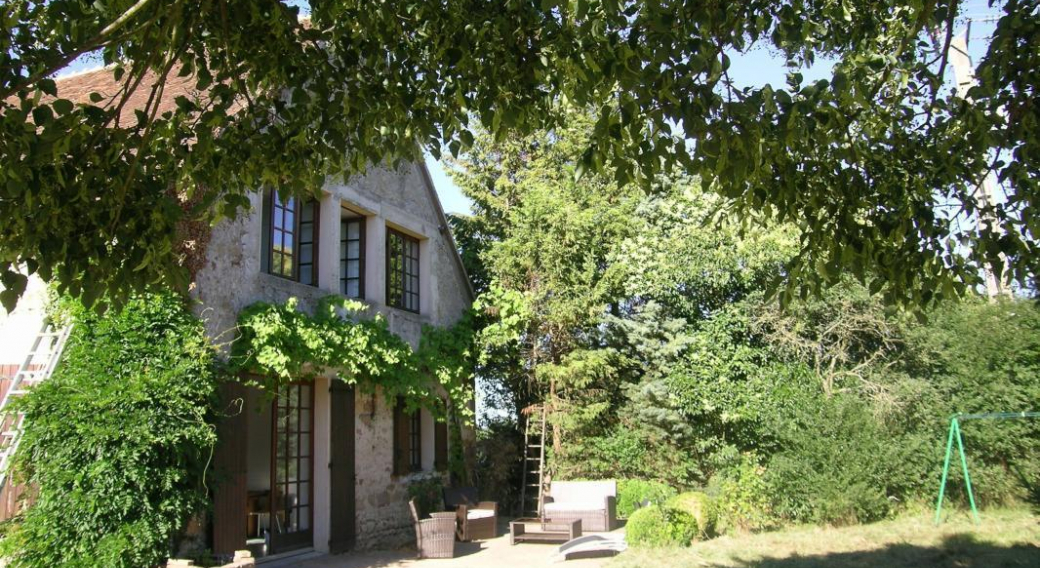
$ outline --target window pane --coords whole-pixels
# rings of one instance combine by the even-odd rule
[[[347,238],[350,239],[355,240],[360,238],[360,222],[355,221],[353,222],[347,222]]]
[[[360,258],[360,241],[348,241],[346,254],[348,259],[356,259]]]
[[[359,281],[355,280],[350,280],[346,282],[346,296],[353,298],[358,298],[360,295]]]
[[[313,242],[314,238],[314,223],[302,223],[300,229],[300,236],[301,242]]]
[[[351,278],[358,278],[360,275],[360,262],[355,260],[353,261],[348,261],[347,264],[346,277]]]

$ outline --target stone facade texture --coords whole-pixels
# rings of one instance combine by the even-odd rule
[[[238,334],[235,328],[238,312],[256,302],[280,303],[295,297],[304,311],[311,311],[322,296],[339,293],[339,218],[341,206],[366,216],[366,302],[370,316],[379,313],[386,317],[391,330],[417,348],[423,324],[448,327],[472,304],[472,293],[427,174],[421,165],[406,165],[395,171],[381,167],[346,183],[329,181],[324,189],[319,222],[318,287],[306,285],[261,272],[262,195],[252,195],[252,211],[214,226],[206,254],[206,265],[197,273],[194,290],[197,312],[214,342],[226,350]],[[360,388],[356,390],[355,440],[357,549],[396,548],[415,540],[407,506],[409,477],[393,477],[393,411],[377,388],[373,395]],[[385,303],[385,230],[389,227],[420,238],[420,274],[421,308],[419,314],[388,307]],[[424,416],[430,427],[423,430],[432,450],[432,417]],[[321,519],[315,519],[315,548],[322,549],[319,538]],[[316,446],[325,443],[320,430],[315,437]],[[316,469],[324,452],[316,448]],[[423,450],[429,461],[432,470],[432,452]],[[315,502],[323,497],[316,491]]]

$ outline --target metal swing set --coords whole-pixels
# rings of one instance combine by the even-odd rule
[[[967,420],[999,420],[1040,418],[1040,412],[997,412],[995,413],[955,414],[951,418],[941,482],[938,495],[935,517],[935,524],[939,525],[941,521],[941,514],[952,456],[954,439],[956,439],[967,493],[975,525],[980,522],[969,474],[967,460],[961,433],[960,422]]]

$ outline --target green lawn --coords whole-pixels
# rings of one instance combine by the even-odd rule
[[[968,517],[959,513],[952,516],[940,527],[933,526],[931,517],[924,515],[907,517],[868,525],[840,528],[798,527],[776,532],[734,537],[723,537],[695,544],[689,548],[651,550],[634,548],[610,561],[606,568],[699,568],[703,567],[762,568],[963,568],[1040,567],[1040,516],[1025,510],[984,511],[980,526],[974,526]]]

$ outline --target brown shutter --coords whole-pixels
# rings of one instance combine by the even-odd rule
[[[394,432],[393,439],[394,444],[393,453],[393,471],[394,475],[404,475],[410,472],[409,461],[409,449],[410,445],[409,432],[409,417],[404,410],[405,407],[403,401],[399,398],[394,406],[393,425]]]
[[[434,441],[435,445],[434,452],[434,466],[437,471],[443,471],[447,470],[448,464],[448,434],[446,422],[436,421],[434,429]]]
[[[229,406],[235,401],[242,401],[242,411],[224,417],[217,427],[218,442],[214,455],[214,466],[215,476],[218,480],[213,491],[213,551],[218,554],[230,554],[245,547],[247,536],[247,464],[248,438],[247,411],[244,402],[247,398],[247,389],[240,383],[230,382],[223,385],[221,389],[222,401]]]

